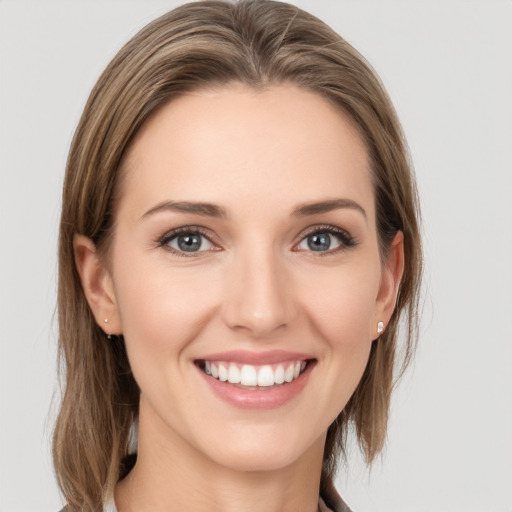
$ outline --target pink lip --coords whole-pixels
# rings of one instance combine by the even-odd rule
[[[314,356],[308,354],[291,352],[279,350],[274,350],[260,353],[256,352],[239,350],[209,354],[196,359],[200,360],[232,362],[242,364],[250,364],[255,366],[269,364],[275,364],[289,361],[293,361],[314,359]]]
[[[222,382],[215,378],[207,374],[196,365],[197,369],[204,381],[215,395],[225,402],[240,409],[265,410],[278,408],[284,405],[298,395],[306,385],[315,363],[311,360],[301,375],[296,379],[291,382],[276,386],[277,387],[251,389],[243,388],[227,382]],[[219,355],[221,360],[226,361],[226,353],[222,354],[215,354],[215,361]],[[278,361],[284,361],[296,358],[287,353],[287,357]],[[238,362],[240,359],[232,359],[233,362]],[[247,363],[247,358],[242,360]]]

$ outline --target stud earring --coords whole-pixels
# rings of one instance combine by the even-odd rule
[[[384,328],[384,323],[381,321],[379,321],[377,325],[377,330],[378,334],[381,334],[383,332]]]
[[[112,336],[110,335],[112,334],[107,334],[107,339],[109,339],[110,340]],[[108,324],[108,320],[106,317],[104,320],[105,325],[106,324]]]

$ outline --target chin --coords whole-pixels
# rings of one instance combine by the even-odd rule
[[[300,459],[301,455],[296,453],[289,453],[289,451],[258,449],[242,450],[230,450],[222,454],[214,455],[212,459],[216,464],[236,472],[269,472],[282,470],[293,465]]]
[[[319,453],[323,453],[323,448],[325,440],[325,434],[316,439],[304,432],[293,433],[283,425],[278,427],[278,433],[264,429],[257,432],[255,428],[241,436],[226,434],[223,439],[229,439],[229,444],[210,443],[203,452],[216,464],[234,471],[245,472],[254,472],[277,471],[299,464],[303,460],[307,461]]]

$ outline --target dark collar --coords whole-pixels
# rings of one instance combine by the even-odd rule
[[[353,512],[343,500],[334,486],[332,482],[327,485],[323,488],[322,498],[327,506],[334,512]]]

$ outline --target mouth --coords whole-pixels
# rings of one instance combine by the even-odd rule
[[[206,375],[220,382],[228,383],[238,388],[248,390],[269,390],[285,386],[294,382],[315,363],[316,359],[297,359],[271,364],[261,364],[257,365],[240,363],[231,361],[211,360],[200,359],[195,361],[196,366]]]

